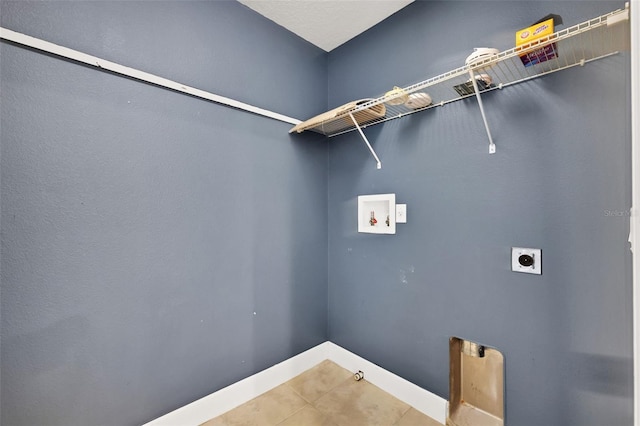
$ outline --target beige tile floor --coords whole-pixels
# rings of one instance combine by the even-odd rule
[[[430,426],[441,426],[441,424],[373,385],[365,380],[355,381],[352,373],[332,362],[327,360],[287,382],[220,416],[208,421],[201,426]]]

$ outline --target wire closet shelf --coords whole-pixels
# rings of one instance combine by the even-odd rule
[[[473,96],[477,96],[482,111],[480,94],[523,82],[552,73],[613,55],[629,48],[629,6],[627,2],[626,7],[573,26],[523,45],[512,48],[472,62],[453,70],[403,88],[398,88],[376,98],[353,102],[308,120],[294,127],[290,132],[312,131],[331,137],[357,130],[362,133],[361,129],[387,121],[430,109]],[[425,92],[430,100],[415,104],[394,102],[399,93],[408,96],[415,94],[422,97]],[[545,51],[537,64],[525,66],[520,57],[529,53]],[[487,130],[492,147],[491,136],[485,119]]]

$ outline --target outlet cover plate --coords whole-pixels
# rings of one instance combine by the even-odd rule
[[[541,249],[527,248],[516,247],[512,247],[512,252],[511,256],[512,262],[512,271],[532,274],[536,274],[540,275],[542,272],[542,268]],[[533,259],[533,263],[529,266],[522,265],[519,260],[522,255],[528,255]]]
[[[396,204],[396,213],[395,217],[396,219],[396,223],[407,223],[406,210],[407,212],[407,205],[405,204]]]

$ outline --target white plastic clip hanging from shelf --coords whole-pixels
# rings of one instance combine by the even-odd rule
[[[616,54],[622,50],[628,50],[630,41],[629,8],[628,2],[624,9],[620,9],[501,52],[495,49],[477,50],[468,57],[464,66],[403,88],[397,87],[379,97],[354,101],[312,118],[293,127],[289,132],[313,131],[331,137],[357,130],[365,141],[379,168],[382,164],[362,130],[367,127],[433,108],[473,96],[477,98],[489,142],[489,152],[494,153],[496,149],[483,106],[481,94],[531,80],[548,74],[578,66]],[[554,52],[532,63],[526,63],[520,57],[527,55],[539,56],[539,52]]]

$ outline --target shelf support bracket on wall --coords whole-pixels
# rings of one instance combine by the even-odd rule
[[[377,163],[376,166],[377,169],[381,169],[381,162],[378,157],[367,138],[363,132],[357,121],[354,117],[352,113],[348,113],[355,126],[360,134]]]
[[[496,147],[493,141],[491,133],[485,113],[480,93],[474,72],[471,69],[469,72],[474,89],[478,102],[479,107],[487,134],[489,141],[489,153],[492,154],[496,152]]]

